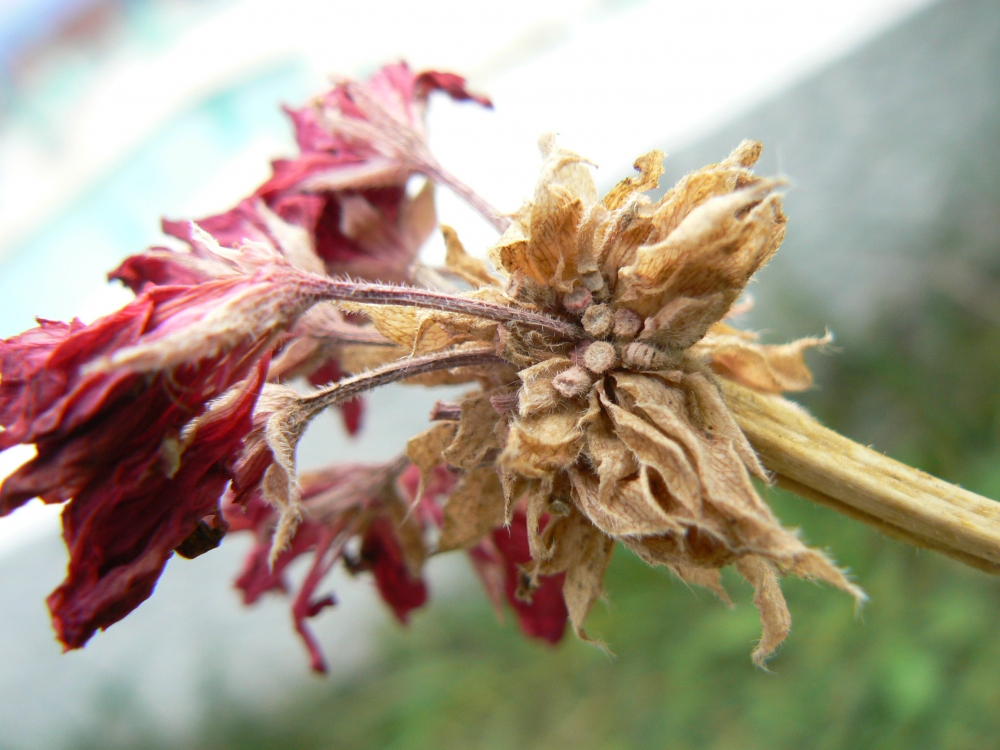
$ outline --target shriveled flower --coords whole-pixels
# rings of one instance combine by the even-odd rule
[[[6,479],[0,489],[0,514],[6,515],[36,495],[48,503],[71,502],[63,514],[64,532],[71,556],[69,578],[50,601],[58,632],[67,647],[80,647],[95,630],[121,618],[149,595],[167,557],[194,532],[202,516],[210,516],[230,478],[229,465],[240,452],[276,339],[314,302],[323,281],[282,264],[272,264],[250,275],[225,277],[193,286],[153,286],[121,310],[90,324],[41,321],[40,327],[0,343],[0,450],[19,443],[36,445],[37,455]],[[143,570],[136,574],[134,560],[142,560]],[[214,399],[222,399],[206,413],[202,413]],[[94,587],[102,592],[95,603]]]
[[[381,595],[401,622],[405,623],[411,610],[423,605],[427,597],[427,588],[421,577],[421,569],[426,553],[423,537],[426,519],[420,513],[408,515],[396,487],[396,481],[407,462],[397,461],[384,464],[362,465],[341,465],[303,475],[301,479],[301,491],[306,517],[296,528],[287,547],[276,557],[270,557],[271,538],[278,515],[255,494],[239,503],[231,501],[224,506],[226,515],[234,530],[253,530],[258,538],[235,585],[242,591],[245,604],[254,604],[266,591],[288,591],[285,570],[294,560],[305,554],[312,554],[312,564],[293,600],[292,611],[296,629],[308,648],[312,667],[315,671],[326,672],[326,664],[319,645],[305,621],[335,603],[333,595],[317,597],[316,592],[325,577],[338,561],[344,560],[350,572],[372,571]],[[346,547],[352,538],[361,541],[358,550],[351,553]]]
[[[184,454],[168,457],[175,465],[167,466],[163,444],[147,443],[118,460],[113,470],[101,471],[76,490],[62,514],[63,532],[70,558],[66,580],[47,598],[56,633],[67,649],[82,647],[98,628],[103,629],[121,619],[148,598],[174,550],[185,557],[195,557],[217,546],[227,528],[219,513],[218,499],[231,478],[231,465],[250,426],[253,407],[267,368],[265,360],[249,377],[211,405],[206,412],[186,425],[179,436],[179,449]]]
[[[364,83],[345,79],[301,109],[285,109],[293,124],[301,155],[292,159],[279,159],[272,163],[273,174],[253,195],[229,211],[196,222],[225,245],[238,245],[248,240],[282,245],[282,238],[274,218],[305,231],[328,273],[382,281],[410,281],[417,251],[435,225],[431,181],[413,198],[406,194],[407,181],[416,173],[472,194],[438,166],[428,150],[423,117],[430,93],[443,91],[456,100],[471,100],[490,108],[489,99],[469,93],[461,76],[433,71],[414,73],[402,62],[382,67]],[[163,227],[167,233],[190,242],[189,223],[164,220]]]
[[[777,580],[784,573],[825,581],[862,600],[864,596],[826,557],[783,528],[757,494],[751,476],[774,482],[902,539],[993,573],[1000,571],[1000,532],[995,503],[916,471],[826,429],[779,394],[811,386],[803,351],[829,342],[829,335],[773,347],[726,323],[750,278],[774,254],[785,232],[778,181],[753,175],[760,145],[745,141],[724,161],[688,175],[656,202],[647,197],[662,175],[662,154],[654,151],[636,161],[637,172],[599,199],[585,160],[543,139],[544,167],[532,200],[505,217],[434,161],[427,147],[422,111],[432,90],[490,105],[467,91],[461,78],[446,73],[413,74],[401,64],[386,66],[365,83],[345,80],[292,116],[302,154],[274,164],[273,178],[230,212],[197,223],[164,223],[187,248],[154,248],[128,259],[112,274],[138,294],[134,302],[92,324],[50,322],[0,343],[0,448],[33,443],[38,453],[0,486],[0,516],[37,496],[50,503],[67,502],[62,521],[71,559],[67,578],[48,600],[57,632],[67,649],[78,647],[147,598],[171,553],[194,557],[216,546],[230,524],[259,538],[238,581],[247,603],[285,585],[284,572],[291,560],[311,553],[312,565],[292,603],[293,618],[318,671],[326,665],[306,621],[335,601],[316,591],[338,560],[354,572],[368,571],[401,622],[428,598],[420,567],[429,554],[465,549],[499,615],[508,601],[525,633],[555,644],[570,623],[581,638],[616,542],[725,598],[719,571],[730,564],[752,584],[764,631],[753,658],[760,665],[787,635],[791,620]],[[310,421],[329,406],[340,407],[352,432],[360,425],[359,395],[390,382],[430,385],[475,383],[459,403],[437,403],[430,428],[407,442],[406,456],[387,464],[333,467],[298,478],[295,450]],[[416,250],[435,224],[432,184],[447,186],[503,234],[486,263],[466,253],[455,232],[444,226],[446,269],[429,269],[416,261]],[[416,173],[428,181],[414,196],[405,187]],[[287,384],[301,376],[318,386],[308,393]]]
[[[569,333],[442,312],[383,307],[366,310],[385,337],[421,353],[470,341],[495,342],[497,353],[516,370],[516,385],[501,371],[482,391],[466,396],[441,457],[475,483],[476,492],[452,494],[445,506],[444,524],[476,529],[462,543],[474,544],[495,518],[511,517],[523,495],[534,576],[565,574],[563,589],[572,624],[582,638],[584,619],[601,592],[604,572],[617,539],[650,563],[667,566],[685,581],[709,587],[724,597],[718,569],[731,564],[753,584],[765,631],[753,658],[760,663],[787,635],[790,620],[776,580],[779,573],[824,580],[863,600],[863,595],[825,556],[782,527],[754,489],[750,476],[768,477],[722,399],[715,374],[772,392],[810,384],[801,351],[823,340],[810,340],[782,348],[764,347],[720,323],[751,277],[775,252],[785,232],[777,182],[750,173],[761,147],[745,141],[724,162],[690,174],[655,204],[643,194],[657,185],[663,155],[654,151],[635,162],[639,172],[599,199],[585,161],[545,140],[546,161],[533,200],[522,207],[489,257],[505,281],[491,284],[484,266],[481,289],[466,296],[544,314],[571,327]],[[451,257],[467,269],[471,259],[455,247]]]

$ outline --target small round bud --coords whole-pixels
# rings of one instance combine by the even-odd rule
[[[597,341],[589,345],[584,353],[583,358],[584,364],[587,369],[596,374],[602,374],[613,367],[615,364],[617,357],[614,347],[610,343],[602,341]]]
[[[626,308],[621,308],[616,310],[614,315],[613,330],[614,334],[620,338],[631,339],[637,335],[641,329],[643,324],[642,320],[638,314]]]
[[[593,384],[594,380],[593,375],[577,364],[556,376],[552,382],[554,388],[563,396],[567,398],[577,398],[587,393]]]
[[[602,337],[611,332],[613,325],[613,315],[610,306],[603,304],[589,306],[584,313],[582,319],[583,326],[587,333],[595,337]]]
[[[563,306],[568,312],[578,315],[582,314],[591,304],[593,300],[591,292],[585,287],[580,286],[563,296]]]

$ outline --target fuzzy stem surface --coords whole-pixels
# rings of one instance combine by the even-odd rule
[[[502,322],[517,322],[549,331],[567,339],[573,340],[583,337],[583,331],[579,326],[542,313],[483,301],[437,291],[403,286],[357,282],[347,280],[323,279],[319,293],[323,299],[381,305],[393,305],[417,307],[464,314]]]
[[[389,383],[440,370],[479,365],[504,364],[503,360],[489,346],[459,350],[453,350],[415,357],[406,357],[336,383],[301,398],[298,404],[303,418],[308,419],[325,408],[350,400],[367,391]]]

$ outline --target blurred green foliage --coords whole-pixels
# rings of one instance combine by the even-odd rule
[[[727,574],[737,606],[731,611],[706,592],[691,590],[619,548],[607,578],[608,603],[593,613],[587,628],[610,644],[615,658],[570,637],[556,650],[523,639],[512,622],[499,626],[483,597],[441,601],[418,616],[409,631],[390,630],[379,662],[345,685],[319,684],[290,697],[281,711],[262,713],[242,709],[220,697],[196,745],[205,749],[324,748],[477,748],[501,750],[665,748],[975,748],[995,746],[1000,735],[1000,635],[1000,581],[939,556],[904,546],[830,511],[776,490],[767,494],[782,520],[849,567],[872,599],[858,615],[845,594],[802,581],[786,580],[785,588],[795,623],[792,634],[765,672],[753,667],[749,655],[760,629],[748,586]],[[822,385],[801,399],[827,424],[891,454],[984,494],[1000,498],[1000,327],[977,318],[947,298],[930,291],[903,316],[887,313],[867,343],[815,361]],[[112,739],[104,732],[79,746],[109,748]]]

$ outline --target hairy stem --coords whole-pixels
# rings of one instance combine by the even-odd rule
[[[432,161],[423,166],[422,170],[426,176],[435,182],[448,188],[495,227],[501,233],[505,232],[511,223],[511,219],[501,213],[477,193],[472,188],[444,169],[436,161]]]
[[[470,349],[446,351],[418,357],[406,357],[353,377],[345,379],[301,398],[297,405],[301,410],[301,414],[306,420],[326,408],[352,399],[364,392],[389,383],[440,370],[479,365],[491,365],[505,363],[489,346]]]
[[[357,282],[346,280],[324,279],[317,283],[321,297],[330,300],[348,301],[368,304],[409,306],[458,313],[503,322],[517,322],[550,331],[562,337],[573,340],[583,337],[583,331],[579,326],[545,314],[431,290],[392,285]]]
[[[776,475],[777,484],[801,496],[823,504],[908,543],[943,553],[970,566],[1000,574],[1000,504],[889,458],[822,426],[797,405],[780,398],[764,396],[725,379],[720,380],[725,401],[765,466]]]

